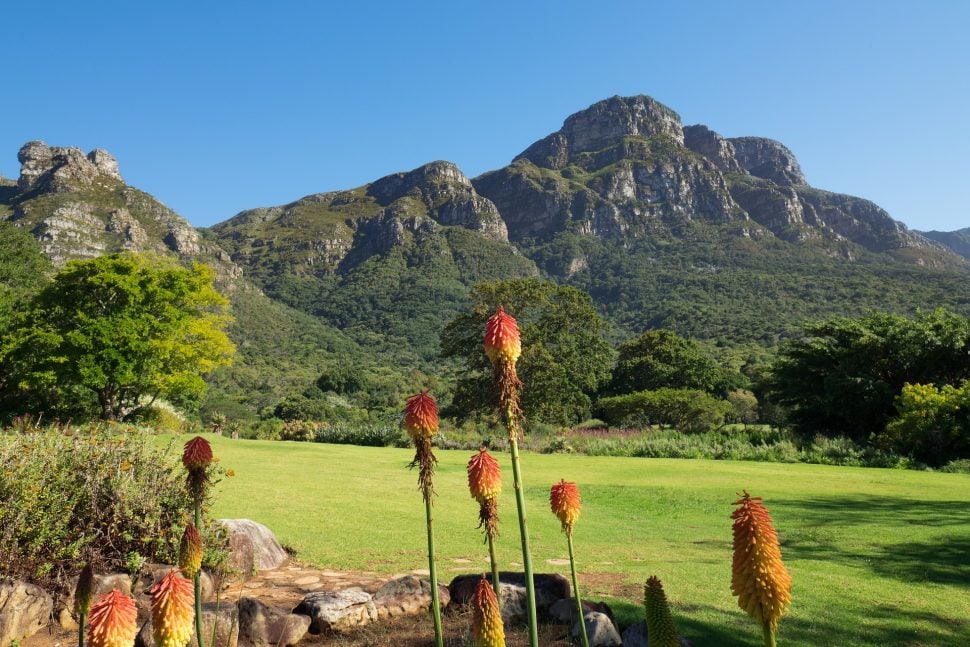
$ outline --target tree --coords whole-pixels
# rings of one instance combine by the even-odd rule
[[[784,345],[766,383],[768,398],[787,408],[788,418],[798,432],[809,437],[818,434],[831,436],[844,435],[863,441],[882,432],[895,413],[894,400],[907,383],[933,385],[957,384],[970,376],[970,319],[941,309],[928,314],[919,313],[912,319],[889,313],[874,313],[855,319],[839,317],[807,325],[804,337]]]
[[[86,397],[96,399],[98,416],[109,420],[135,417],[162,397],[182,406],[195,404],[207,390],[202,376],[230,362],[235,349],[223,330],[229,322],[228,301],[213,288],[214,270],[199,263],[188,269],[167,258],[124,253],[68,263],[31,301],[0,340],[0,359],[7,374],[6,394],[49,411],[83,411]]]
[[[888,424],[885,433],[879,437],[879,444],[887,449],[913,457],[934,467],[938,467],[954,460],[970,458],[970,379],[958,386],[948,385],[938,388],[932,385],[910,384],[905,385],[895,404],[900,416]]]
[[[724,397],[731,388],[737,388],[742,380],[741,375],[731,376],[694,341],[686,339],[667,329],[648,330],[638,337],[622,344],[617,349],[618,357],[611,382],[607,390],[612,395],[664,388],[696,389]]]
[[[492,369],[482,350],[482,336],[486,319],[501,305],[519,321],[522,338],[522,354],[517,368],[524,385],[522,407],[527,419],[552,423],[574,423],[589,416],[591,396],[608,377],[614,353],[602,336],[606,324],[594,308],[588,295],[574,288],[535,279],[515,279],[477,284],[471,292],[471,307],[447,324],[442,334],[442,355],[447,358],[459,358],[466,368],[457,382],[452,402],[445,410],[446,415],[464,419],[491,412],[494,406],[491,394]]]

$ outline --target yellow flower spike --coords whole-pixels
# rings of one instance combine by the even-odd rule
[[[486,448],[482,447],[469,461],[467,465],[468,485],[471,496],[483,505],[488,499],[497,499],[501,493],[502,488],[501,473],[498,461],[490,455]]]
[[[184,573],[186,577],[193,578],[200,569],[203,556],[203,543],[202,538],[194,524],[188,523],[182,536],[180,542],[178,561],[178,566]]]
[[[550,506],[553,512],[559,519],[562,525],[562,529],[567,535],[571,534],[573,526],[580,516],[581,508],[581,501],[578,488],[574,482],[568,482],[562,480],[557,484],[552,486],[550,493]]]
[[[155,647],[185,647],[192,638],[194,614],[194,595],[191,581],[185,578],[179,570],[171,570],[150,589],[152,626]]]
[[[483,341],[485,353],[493,364],[503,361],[514,365],[521,354],[521,342],[519,329],[516,319],[505,312],[503,307],[499,306],[497,310],[487,321]]]
[[[505,639],[504,628],[496,596],[492,587],[483,575],[476,587],[472,600],[473,615],[472,624],[472,639],[475,647],[505,647]]]
[[[677,633],[661,581],[655,576],[650,576],[646,582],[644,590],[644,598],[647,633],[651,647],[679,647],[680,643],[677,637]]]
[[[87,632],[87,643],[89,647],[132,647],[138,630],[137,623],[137,609],[133,599],[117,590],[112,590],[91,607]]]
[[[732,513],[733,525],[733,544],[734,548],[731,589],[738,598],[738,605],[760,623],[764,629],[766,645],[774,645],[774,637],[779,620],[786,612],[791,600],[791,577],[782,561],[778,538],[769,513],[759,497],[752,497],[744,490],[742,498],[734,503],[738,508]]]

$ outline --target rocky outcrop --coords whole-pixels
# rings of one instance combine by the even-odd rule
[[[96,149],[85,155],[79,148],[50,147],[41,141],[31,141],[24,145],[18,153],[18,160],[21,164],[21,174],[17,185],[21,191],[42,190],[53,192],[67,192],[90,186],[98,182],[122,182],[116,159],[104,149]]]
[[[684,126],[685,145],[691,150],[703,156],[715,164],[720,171],[738,173],[744,172],[736,157],[736,151],[734,145],[727,139],[703,125]]]
[[[48,624],[53,608],[53,599],[46,591],[34,585],[19,581],[0,582],[0,645],[8,645],[15,641],[19,641],[34,634]]]
[[[308,632],[311,620],[309,616],[291,613],[286,610],[272,607],[254,598],[242,597],[237,602],[239,630],[240,637],[248,644],[258,647],[268,647],[273,646],[286,647],[299,643]]]
[[[727,140],[733,147],[735,151],[735,158],[742,169],[754,176],[769,180],[780,185],[803,185],[807,183],[799,165],[795,157],[790,150],[780,143],[772,139],[757,137],[740,137]]]
[[[967,259],[970,259],[970,228],[963,229],[951,232],[931,231],[924,231],[915,232],[946,247],[955,253]]]

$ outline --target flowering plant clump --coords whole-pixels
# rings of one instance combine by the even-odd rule
[[[787,610],[791,600],[791,577],[782,561],[778,538],[769,513],[759,497],[752,497],[744,490],[742,497],[733,503],[739,507],[732,513],[734,547],[731,588],[738,599],[739,606],[762,625],[766,645],[774,645],[778,622]]]
[[[504,628],[496,594],[483,575],[476,588],[472,600],[473,613],[472,626],[472,640],[475,647],[505,647],[505,639]]]
[[[137,633],[137,609],[133,599],[117,590],[112,590],[91,607],[87,636],[88,647],[132,647]]]
[[[677,633],[661,581],[655,576],[650,576],[646,582],[644,590],[644,599],[647,633],[651,647],[679,647],[680,643],[677,637]]]
[[[178,569],[170,571],[149,590],[151,605],[153,635],[156,647],[185,647],[192,636],[194,612],[193,607],[194,598],[192,582],[184,577]]]

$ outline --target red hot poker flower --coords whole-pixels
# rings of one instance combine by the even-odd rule
[[[759,497],[752,497],[744,490],[742,498],[734,503],[739,506],[732,514],[734,551],[731,590],[738,598],[739,606],[764,626],[773,634],[781,617],[786,611],[791,599],[791,576],[782,562],[778,538],[769,513]]]
[[[203,554],[203,543],[202,538],[194,524],[188,523],[182,536],[179,549],[178,562],[179,568],[185,573],[186,577],[191,578],[200,570]]]
[[[521,353],[521,343],[519,329],[515,318],[505,312],[501,305],[494,314],[487,320],[483,342],[486,355],[493,364],[501,360],[510,364],[515,364]]]
[[[133,599],[117,590],[112,590],[93,605],[90,612],[87,633],[87,639],[89,647],[132,647],[137,633],[137,609]]]
[[[472,628],[472,636],[473,644],[477,647],[505,647],[505,638],[503,622],[495,592],[483,575],[476,588],[472,600],[473,611]]]
[[[404,426],[414,442],[429,440],[437,433],[439,426],[438,409],[434,400],[426,390],[411,397],[407,400],[404,412]]]
[[[495,499],[500,495],[502,486],[500,469],[498,461],[491,456],[486,448],[482,447],[469,461],[467,466],[468,484],[471,495],[480,503],[484,503],[490,499]]]
[[[75,588],[74,601],[75,616],[88,615],[91,609],[94,586],[94,574],[92,566],[89,562],[82,570]]]
[[[185,445],[182,458],[183,465],[190,471],[203,470],[209,466],[213,461],[213,454],[211,446],[208,441],[198,436],[188,441]]]
[[[193,584],[176,569],[170,571],[150,589],[153,636],[156,647],[185,647],[192,636],[194,615],[194,599]]]
[[[550,504],[552,512],[558,517],[562,525],[562,530],[568,534],[571,533],[573,525],[580,516],[581,506],[580,494],[578,488],[574,482],[567,482],[562,480],[557,484],[553,485],[550,491]]]

